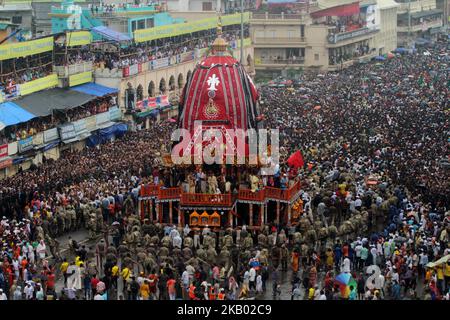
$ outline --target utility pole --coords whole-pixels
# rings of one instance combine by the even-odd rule
[[[408,38],[407,43],[408,41],[408,47],[411,43],[411,0],[408,0]],[[412,45],[411,46],[412,48]]]
[[[240,47],[241,45],[240,52],[240,61],[243,66],[244,62],[244,0],[241,0],[241,36]]]

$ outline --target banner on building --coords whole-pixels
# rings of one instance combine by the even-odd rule
[[[149,109],[152,109],[157,108],[158,104],[157,106],[157,98],[155,97],[149,97],[148,100],[148,104],[147,104]]]
[[[85,119],[80,119],[80,120],[73,122],[74,128],[76,132],[76,133],[79,137],[80,135],[88,133]]]
[[[19,153],[23,153],[27,151],[32,149],[33,147],[33,139],[32,137],[28,137],[30,138],[23,139],[19,141],[18,142],[18,147]]]
[[[63,126],[59,127],[60,135],[62,141],[64,141],[72,139],[76,137],[77,135],[74,124],[72,123],[70,123]]]
[[[161,68],[168,67],[170,61],[168,57],[166,58],[164,58],[151,61],[150,65],[150,70],[155,70]]]
[[[50,88],[55,87],[58,85],[58,79],[57,74],[51,74],[51,75],[32,81],[30,81],[20,85],[20,95],[22,96],[27,95],[32,93]]]
[[[66,35],[66,45],[70,47],[73,46],[81,46],[90,44],[92,40],[92,36],[90,32],[88,31],[78,31],[74,32],[67,32]]]
[[[109,109],[109,113],[110,121],[113,121],[121,119],[121,113],[119,108],[117,107],[113,107]]]
[[[142,42],[171,37],[207,30],[213,29],[217,27],[217,18],[213,17],[191,22],[168,25],[146,29],[143,29],[134,31],[134,36],[135,42]],[[238,14],[225,15],[221,17],[223,26],[233,25],[241,23],[241,13],[236,13]],[[248,23],[250,19],[250,13],[246,12],[244,15],[244,23]]]
[[[81,73],[72,75],[69,76],[69,86],[71,87],[85,83],[92,82],[92,71],[89,71]]]
[[[18,145],[17,141],[15,141],[9,144],[8,145],[8,154],[9,156],[17,154],[18,150]]]
[[[33,136],[33,145],[35,146],[39,146],[44,144],[44,134],[41,132]]]
[[[98,126],[105,123],[109,121],[110,117],[109,112],[105,112],[96,115],[96,125]]]
[[[20,96],[20,86],[21,85],[17,84],[8,83],[4,89],[5,100],[13,99],[14,98]]]
[[[0,60],[14,59],[15,58],[28,56],[50,51],[52,51],[54,46],[54,41],[53,37],[47,37],[45,38],[22,42],[13,43],[2,45],[0,47]]]
[[[0,161],[0,169],[8,168],[9,167],[13,164],[13,160],[11,159],[6,159],[8,160]]]
[[[5,145],[0,145],[0,159],[1,159],[8,156],[8,144],[3,144]]]
[[[58,139],[59,138],[57,128],[54,128],[44,131],[43,136],[44,134],[44,143],[47,143]]]
[[[96,130],[96,116],[94,115],[95,116],[91,116],[85,119],[86,127],[86,128],[88,132],[92,132],[92,131]]]

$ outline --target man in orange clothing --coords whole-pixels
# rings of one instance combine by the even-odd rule
[[[175,300],[176,298],[176,290],[175,286],[176,284],[176,280],[172,278],[170,278],[167,282],[167,288],[170,300]]]
[[[149,300],[150,294],[150,289],[147,278],[146,280],[143,281],[145,282],[141,284],[140,289],[140,295],[143,301],[144,300]]]
[[[192,282],[189,288],[189,299],[192,300],[197,300],[195,292],[196,288]]]

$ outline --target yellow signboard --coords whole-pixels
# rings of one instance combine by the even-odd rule
[[[134,32],[134,36],[135,42],[142,42],[165,38],[172,37],[195,32],[212,29],[216,28],[219,20],[215,17],[192,22],[176,24],[145,29],[137,30]],[[223,27],[224,26],[233,25],[241,23],[241,14],[234,14],[230,15],[226,15],[221,17]],[[248,23],[250,19],[250,13],[246,12],[248,13],[244,13],[244,23]]]
[[[53,37],[48,37],[40,39],[23,42],[13,43],[8,44],[0,45],[0,60],[5,60],[37,54],[53,50],[54,42]]]
[[[66,40],[67,46],[79,46],[86,45],[90,44],[92,40],[92,36],[90,32],[88,31],[79,31],[75,32],[67,32],[66,35]]]
[[[252,43],[251,38],[245,38],[244,41],[244,47],[248,47],[251,46]],[[241,44],[241,40],[240,39],[236,40],[237,42],[237,47],[240,48]]]
[[[33,81],[27,82],[23,84],[20,85],[20,92],[21,96],[27,95],[35,92],[54,87],[58,85],[58,79],[57,74],[53,74]]]
[[[86,71],[88,72],[85,72],[69,76],[69,86],[72,87],[81,84],[89,82],[92,82],[92,72],[90,71]]]

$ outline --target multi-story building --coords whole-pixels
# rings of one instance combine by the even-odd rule
[[[15,41],[18,37],[25,36],[31,36],[32,28],[31,30],[32,20],[32,8],[30,2],[13,0],[11,1],[0,1],[0,17],[4,26],[0,31],[5,30],[3,35],[7,36],[13,33],[17,37],[11,37],[11,41]],[[6,33],[6,29],[8,29],[8,33]],[[3,36],[0,41],[4,39]]]
[[[399,5],[397,14],[398,40],[400,45],[410,46],[419,38],[424,39],[430,39],[435,37],[441,30],[443,23],[443,10],[436,7],[436,0],[395,0]]]
[[[63,0],[60,6],[52,6],[49,15],[52,20],[52,33],[63,32],[67,30],[76,30],[85,29],[94,30],[94,35],[95,39],[99,39],[106,34],[103,32],[108,32],[107,28],[112,31],[127,35],[132,39],[134,31],[178,23],[184,22],[184,19],[175,19],[165,10],[164,6],[158,5],[129,5],[125,3],[118,5],[112,3],[96,5],[89,4],[89,6],[76,4],[73,0]]]
[[[94,72],[95,82],[105,86],[119,88],[118,103],[123,110],[136,109],[142,111],[135,114],[137,118],[142,118],[144,126],[148,126],[150,122],[145,118],[152,115],[159,120],[176,115],[177,111],[176,102],[170,103],[175,106],[170,110],[169,101],[176,100],[197,63],[203,58],[208,51],[209,43],[215,39],[216,35],[217,18],[215,14],[202,14],[199,18],[197,14],[185,15],[187,23],[156,27],[142,30],[134,31],[134,42],[148,52],[157,44],[162,50],[162,57],[153,57],[146,61],[135,62],[125,66],[96,68]],[[240,26],[241,18],[240,14],[222,15],[223,32],[229,42],[234,56],[240,60]],[[246,32],[244,42],[244,64],[249,74],[254,74],[254,66],[253,61],[254,53],[251,39],[248,32],[249,26],[249,16],[248,12],[244,18]],[[160,109],[158,113],[154,106],[165,102],[167,108]],[[168,50],[173,53],[167,55],[163,52]]]
[[[369,59],[377,55],[386,53],[396,48],[396,25],[395,21],[397,6],[392,0],[336,1],[323,1],[319,0],[294,13],[271,14],[267,12],[261,13],[253,13],[251,20],[251,32],[254,43],[255,53],[255,68],[261,74],[286,73],[290,70],[306,69],[327,70],[335,70],[349,66],[356,62]]]
[[[446,29],[447,31],[448,26],[450,23],[450,0],[436,0],[436,5],[438,10],[439,9],[443,11],[443,25],[447,27]]]
[[[200,12],[209,11],[220,12],[229,14],[230,13],[235,13],[241,11],[241,0],[167,0],[168,10],[172,11],[189,12]],[[244,11],[254,10],[256,2],[256,0],[243,0],[244,7]]]

